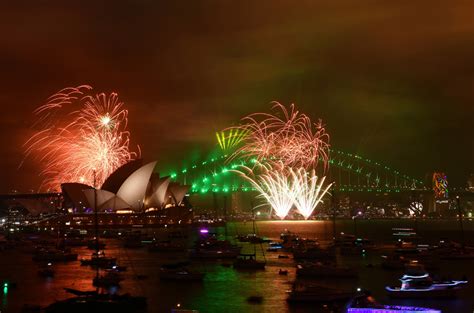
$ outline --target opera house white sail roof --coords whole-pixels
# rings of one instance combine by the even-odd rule
[[[62,185],[63,194],[73,203],[76,208],[88,207],[93,208],[97,207],[98,210],[117,211],[115,210],[129,209],[135,211],[143,211],[148,208],[163,208],[168,205],[177,206],[181,205],[189,187],[178,183],[172,182],[169,176],[164,177],[160,177],[154,170],[157,163],[156,161],[143,165],[142,160],[135,160],[126,164],[118,169],[109,176],[104,183],[101,189],[94,190],[94,187],[76,183],[67,183]]]

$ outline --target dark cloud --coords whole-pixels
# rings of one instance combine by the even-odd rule
[[[34,121],[31,111],[52,93],[66,86],[87,83],[102,91],[117,91],[128,106],[133,141],[141,146],[144,158],[159,158],[163,164],[186,158],[200,149],[204,151],[213,145],[214,131],[238,122],[241,116],[255,111],[268,110],[270,101],[294,102],[313,118],[323,118],[332,136],[332,144],[340,149],[357,152],[419,177],[435,169],[445,170],[460,185],[473,170],[474,146],[472,135],[474,64],[474,23],[472,19],[474,3],[467,1],[275,1],[208,1],[11,1],[0,4],[0,57],[2,71],[0,137],[3,148],[1,162],[3,172],[0,190],[29,189],[38,185],[37,171],[31,163],[17,171],[23,142],[29,135],[28,127]]]

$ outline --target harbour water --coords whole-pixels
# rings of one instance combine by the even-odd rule
[[[283,312],[332,312],[328,308],[311,305],[289,305],[286,300],[288,290],[295,279],[295,264],[290,254],[288,259],[278,258],[284,252],[272,253],[266,252],[257,245],[258,258],[266,257],[267,265],[265,271],[236,271],[231,265],[232,261],[192,261],[192,267],[207,273],[203,282],[160,282],[158,272],[160,265],[186,259],[186,255],[179,253],[150,253],[146,248],[124,249],[121,241],[114,239],[105,239],[107,246],[106,255],[118,257],[120,264],[128,267],[120,292],[127,292],[137,295],[145,295],[148,299],[148,312],[168,312],[177,307],[197,310],[201,313],[228,312]],[[32,255],[20,247],[0,253],[0,281],[8,280],[17,284],[15,288],[11,287],[2,289],[0,313],[19,312],[25,304],[34,304],[44,306],[54,301],[70,297],[63,288],[72,288],[82,290],[91,290],[95,271],[87,266],[81,266],[79,261],[54,264],[56,274],[54,278],[43,278],[38,275],[38,266],[31,260]],[[338,256],[338,263],[355,267],[359,274],[358,278],[350,280],[317,280],[318,284],[351,289],[362,288],[369,289],[379,302],[439,308],[446,313],[474,312],[474,269],[472,260],[460,261],[440,261],[437,272],[441,276],[455,278],[466,276],[473,281],[462,291],[457,299],[445,300],[405,300],[391,301],[387,297],[383,287],[388,284],[396,284],[402,271],[387,271],[380,268],[380,252],[374,251],[364,255]],[[331,221],[263,221],[255,223],[260,236],[278,239],[281,232],[287,229],[304,237],[325,240],[332,238],[333,226]],[[338,232],[355,233],[380,243],[392,240],[392,227],[414,227],[414,220],[360,220],[355,222],[351,220],[342,220],[337,222],[336,228]],[[417,223],[418,232],[427,241],[434,242],[444,237],[459,241],[458,223],[456,220],[424,220]],[[226,230],[222,227],[209,230],[223,236],[226,231],[229,238],[239,234],[247,234],[252,232],[252,222],[229,223]],[[466,240],[473,242],[474,222],[467,220],[464,225]],[[199,235],[198,228],[187,228],[189,246]],[[91,251],[84,247],[72,248],[81,258],[90,256]],[[247,301],[248,296],[263,296],[263,303],[253,304]],[[253,252],[253,246],[246,244],[241,252]],[[288,276],[278,275],[279,268],[288,270]],[[149,232],[163,232],[164,230],[143,230]],[[145,279],[137,279],[136,275],[145,275]]]

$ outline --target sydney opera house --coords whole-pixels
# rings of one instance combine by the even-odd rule
[[[88,215],[96,209],[101,215],[101,220],[108,219],[111,224],[121,224],[113,216],[120,215],[120,220],[124,220],[124,215],[130,215],[126,223],[132,223],[144,224],[157,222],[152,219],[157,216],[166,217],[168,223],[173,217],[177,219],[186,218],[187,213],[191,211],[185,197],[190,187],[171,181],[170,176],[160,177],[154,170],[156,162],[144,164],[142,159],[131,161],[119,168],[108,177],[99,189],[80,183],[62,183],[63,206],[71,215],[72,221],[71,226],[84,219],[89,220]]]

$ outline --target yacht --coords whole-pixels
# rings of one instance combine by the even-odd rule
[[[441,313],[441,311],[436,309],[427,308],[421,307],[405,306],[391,305],[385,305],[377,303],[373,297],[369,294],[365,292],[355,297],[351,300],[347,306],[347,313]]]
[[[354,278],[358,276],[357,272],[353,269],[346,267],[340,267],[335,265],[329,264],[324,264],[320,262],[314,263],[308,263],[298,264],[297,267],[296,273],[298,277],[322,277],[345,278]]]
[[[78,256],[76,253],[73,253],[57,249],[42,249],[38,251],[37,251],[33,257],[32,256],[33,261],[56,262],[61,262],[76,261]]]
[[[293,285],[291,290],[287,291],[288,295],[287,301],[292,302],[317,302],[322,303],[339,302],[343,302],[348,300],[355,295],[353,292],[346,291],[338,289],[330,288],[321,285],[307,284],[308,283],[295,282]]]
[[[162,241],[151,243],[147,251],[154,252],[176,252],[183,251],[185,250],[185,246],[183,244],[179,243],[172,242],[171,240],[166,240],[168,241]]]
[[[97,292],[89,291],[91,292],[85,292],[75,291],[76,296],[74,297],[59,301],[53,303],[44,308],[44,312],[49,313],[62,313],[66,312],[71,313],[101,313],[105,312],[126,313],[143,312],[147,305],[147,302],[145,297],[132,296],[128,294],[119,295],[113,294],[101,294]]]
[[[425,271],[423,266],[419,264],[411,264],[404,275],[400,278],[401,286],[391,287],[393,286],[388,286],[385,288],[389,296],[395,298],[448,298],[455,297],[458,291],[465,287],[467,280],[449,280],[437,281],[432,279],[429,274]]]
[[[185,281],[202,281],[204,277],[204,274],[199,272],[192,272],[187,269],[183,268],[184,269],[161,269],[159,274],[160,280],[164,280]]]
[[[256,259],[256,255],[255,253],[253,254],[240,254],[238,258],[234,261],[233,266],[236,269],[252,269],[261,270],[265,269],[266,263],[266,261],[260,261]]]
[[[191,255],[194,258],[207,258],[211,259],[232,258],[236,258],[240,253],[241,248],[237,246],[232,244],[226,240],[219,240],[212,238],[207,239],[209,240],[198,241],[194,250]]]

